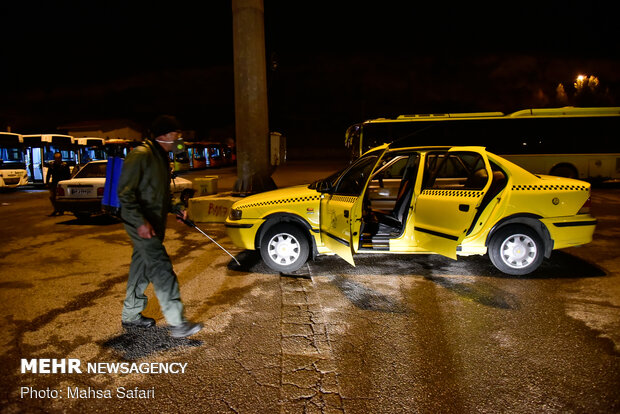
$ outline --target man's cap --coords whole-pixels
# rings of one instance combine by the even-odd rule
[[[154,138],[164,135],[170,132],[180,131],[181,127],[180,123],[174,116],[166,115],[160,115],[153,123],[150,129],[152,134]]]

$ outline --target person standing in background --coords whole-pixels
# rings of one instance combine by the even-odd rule
[[[64,211],[59,210],[56,203],[57,188],[58,182],[69,179],[71,175],[69,165],[62,160],[62,155],[59,151],[54,154],[54,159],[48,168],[46,178],[46,182],[48,185],[50,193],[50,200],[54,210],[49,216],[64,215]]]

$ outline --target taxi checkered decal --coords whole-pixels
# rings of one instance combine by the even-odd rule
[[[239,209],[251,208],[256,207],[276,205],[291,203],[305,202],[312,201],[316,201],[320,199],[319,195],[314,196],[298,197],[276,200],[272,200],[261,202],[248,204],[237,207]]]
[[[464,190],[431,190],[427,189],[423,190],[422,194],[427,195],[435,196],[454,197],[469,197],[476,198],[480,197],[484,194],[482,191]]]
[[[332,201],[346,202],[349,203],[355,203],[358,197],[354,196],[345,196],[335,195],[332,197]]]
[[[559,190],[574,191],[588,191],[588,187],[580,185],[513,185],[512,190],[517,191],[542,191],[551,190],[555,191]]]

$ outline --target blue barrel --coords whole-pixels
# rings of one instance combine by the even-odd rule
[[[106,178],[102,203],[103,211],[109,214],[116,215],[120,212],[120,203],[117,192],[119,179],[121,174],[124,158],[112,156],[108,158],[106,170]]]

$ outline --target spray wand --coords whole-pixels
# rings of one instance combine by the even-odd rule
[[[183,216],[178,213],[177,213],[176,217],[185,224],[190,227],[192,227],[199,231],[201,233],[225,252],[236,262],[238,266],[242,266],[241,265],[237,259],[229,252],[216,241],[207,234],[196,225],[194,221],[188,218],[183,218]]]

